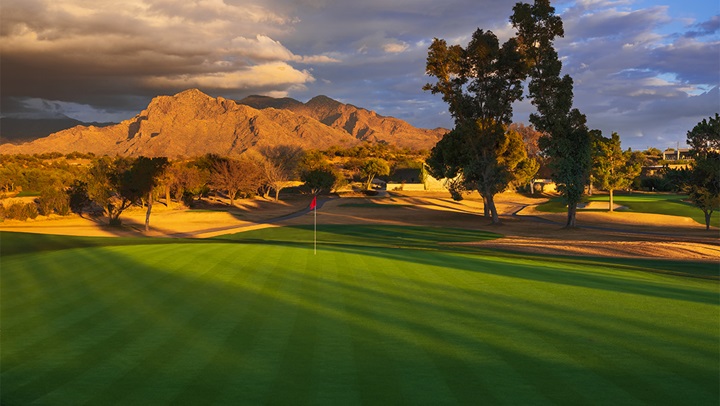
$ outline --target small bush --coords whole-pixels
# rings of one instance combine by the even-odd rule
[[[4,208],[4,212],[5,218],[10,219],[20,220],[35,219],[39,214],[38,209],[35,203],[12,202]]]
[[[38,208],[41,214],[46,216],[55,213],[62,215],[67,215],[70,211],[70,195],[59,188],[54,188],[47,188],[42,191],[37,201]]]
[[[86,206],[90,204],[90,199],[88,196],[87,183],[77,180],[76,179],[66,192],[68,196],[68,209],[73,212],[78,214],[82,214],[83,210]]]

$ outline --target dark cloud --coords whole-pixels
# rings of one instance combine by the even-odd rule
[[[716,84],[720,82],[720,57],[711,57],[720,55],[720,41],[708,43],[684,38],[666,46],[662,46],[652,50],[649,54],[650,58],[643,67],[662,73],[674,74],[682,83],[699,84]]]
[[[655,26],[670,21],[666,6],[657,6],[635,11],[624,11],[613,8],[596,10],[592,11],[584,9],[581,11],[573,8],[563,15],[566,33],[571,34],[573,40],[584,41],[599,38],[620,38],[636,40],[646,34],[648,26]]]
[[[687,38],[695,38],[707,36],[715,34],[720,30],[720,15],[715,15],[707,21],[694,25],[692,30],[691,30],[682,35]]]

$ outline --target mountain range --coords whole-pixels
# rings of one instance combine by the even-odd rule
[[[131,119],[110,126],[80,125],[20,145],[0,144],[0,154],[61,152],[65,154],[76,151],[99,155],[188,157],[211,153],[223,155],[238,155],[250,149],[281,144],[296,145],[305,148],[325,149],[332,146],[349,147],[364,142],[383,142],[401,147],[415,149],[429,149],[446,133],[445,129],[418,129],[400,119],[382,116],[372,111],[336,101],[326,96],[318,96],[305,103],[289,98],[275,98],[264,96],[251,96],[237,102],[220,97],[214,98],[196,89],[190,89],[172,96],[159,96],[152,99],[147,108]]]
[[[62,115],[51,117],[41,117],[37,118],[27,117],[4,117],[0,118],[0,144],[7,143],[13,143],[15,144],[32,141],[36,139],[41,138],[53,133],[80,125],[88,126],[92,125],[101,127],[111,125],[116,123],[87,123]]]

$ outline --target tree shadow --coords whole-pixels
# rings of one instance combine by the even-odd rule
[[[702,268],[699,275],[717,275],[717,264],[661,260],[630,260],[615,258],[600,258],[522,254],[464,246],[437,246],[437,240],[456,237],[455,230],[440,229],[418,236],[414,228],[386,226],[363,227],[359,226],[332,226],[324,225],[318,244],[319,255],[322,251],[337,252],[348,252],[411,263],[416,263],[448,268],[453,271],[469,271],[501,276],[588,288],[713,304],[717,303],[718,297],[716,293],[681,289],[659,282],[653,283],[632,277],[634,272],[674,274],[679,269],[694,267]],[[305,225],[255,231],[234,235],[233,241],[243,241],[252,243],[306,247],[312,242],[312,227]],[[493,238],[493,234],[467,230],[466,238]],[[394,228],[398,230],[398,235],[410,235],[412,239],[404,240],[389,233],[382,237],[378,231],[386,231]],[[625,276],[600,273],[606,270],[625,273]],[[288,230],[301,231],[294,233],[288,239],[282,236]],[[266,238],[272,234],[280,234],[277,239]],[[680,276],[693,276],[686,271]],[[226,236],[217,239],[230,239]]]

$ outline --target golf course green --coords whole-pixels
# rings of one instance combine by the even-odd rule
[[[702,210],[687,202],[687,195],[683,195],[663,193],[643,193],[639,194],[614,194],[614,204],[625,206],[618,211],[625,211],[688,217],[703,225],[705,224],[705,218]],[[555,197],[537,207],[538,211],[561,213],[567,210],[566,206],[559,197]],[[586,197],[588,202],[605,202],[609,204],[609,196],[606,194],[595,195]],[[711,217],[711,225],[716,226],[720,226],[720,210],[715,210]],[[607,211],[607,209],[595,209],[591,211]]]
[[[370,404],[575,404],[717,405],[720,394],[720,307],[717,263],[548,256],[491,251],[451,243],[498,238],[493,233],[447,228],[378,226],[323,226],[318,229],[318,253],[313,255],[313,230],[312,226],[268,228],[206,240],[68,237],[1,232],[0,322],[2,331],[0,403],[5,406],[37,404],[54,405]]]

